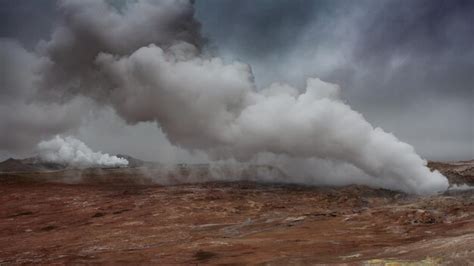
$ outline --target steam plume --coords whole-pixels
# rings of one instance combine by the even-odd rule
[[[156,121],[166,134],[172,143],[188,149],[205,151],[213,159],[235,158],[244,161],[250,161],[260,154],[267,153],[296,163],[321,158],[349,164],[361,170],[369,177],[362,180],[364,184],[399,190],[411,193],[429,194],[444,190],[448,187],[448,180],[438,172],[432,172],[425,166],[426,162],[417,155],[412,146],[400,141],[394,136],[370,125],[362,115],[353,110],[340,99],[338,86],[311,77],[302,92],[290,85],[277,83],[262,89],[257,89],[251,69],[248,65],[238,62],[225,63],[221,58],[205,56],[202,52],[203,40],[199,33],[199,23],[193,18],[193,5],[188,1],[160,1],[142,0],[127,3],[123,6],[113,6],[104,1],[69,0],[60,2],[63,20],[53,33],[51,40],[41,45],[41,55],[49,60],[42,70],[41,89],[49,100],[63,101],[69,97],[86,96],[99,103],[110,105],[130,124],[146,121]],[[53,158],[58,150],[57,141],[69,148],[68,142],[72,142],[72,150],[84,150],[85,145],[72,139],[63,140],[58,137],[52,142],[43,143],[40,147],[52,147]],[[306,170],[306,179],[318,176],[318,169],[316,165]],[[349,174],[346,178],[348,184],[353,180]],[[88,148],[86,154],[94,155]]]
[[[38,149],[40,158],[48,162],[52,162],[64,164],[75,167],[92,167],[103,166],[108,167],[125,166],[129,165],[126,159],[99,152],[94,152],[81,141],[72,137],[66,137],[64,138],[57,136],[48,141],[43,141],[38,144]]]

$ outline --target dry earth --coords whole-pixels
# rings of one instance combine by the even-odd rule
[[[273,264],[277,265],[331,263],[382,265],[395,262],[430,264],[472,265],[474,261],[474,190],[449,191],[442,195],[427,197],[416,197],[386,190],[355,186],[339,188],[323,188],[282,185],[259,184],[248,182],[190,184],[166,186],[129,182],[135,176],[133,171],[111,169],[101,171],[101,180],[92,175],[77,184],[67,184],[47,181],[44,177],[58,175],[58,173],[0,173],[0,264],[72,264],[106,263],[147,264]],[[469,180],[468,168],[463,164],[464,174]],[[459,166],[446,166],[451,172]],[[74,175],[73,170],[67,170],[70,175]]]

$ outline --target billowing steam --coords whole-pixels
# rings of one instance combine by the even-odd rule
[[[94,152],[81,141],[72,137],[67,137],[63,138],[59,136],[55,136],[54,138],[48,141],[43,141],[38,144],[38,150],[40,158],[45,161],[63,164],[74,167],[110,167],[127,166],[128,162],[126,159],[99,152]]]
[[[370,125],[361,114],[353,110],[340,99],[338,86],[311,77],[302,92],[289,85],[277,83],[262,89],[257,89],[251,69],[248,65],[238,62],[225,63],[221,58],[202,55],[203,40],[199,33],[199,23],[193,18],[193,7],[190,1],[180,0],[153,1],[149,0],[127,1],[123,6],[111,6],[108,1],[84,0],[59,1],[64,20],[53,33],[51,40],[40,45],[41,56],[48,59],[42,70],[39,84],[43,97],[59,101],[80,96],[89,97],[98,103],[110,105],[130,124],[146,121],[156,121],[172,143],[188,149],[205,151],[213,159],[234,158],[243,161],[250,161],[262,154],[272,154],[281,166],[282,160],[305,165],[305,175],[303,180],[312,179],[319,176],[318,164],[308,165],[314,159],[325,159],[344,163],[347,170],[351,167],[360,169],[368,178],[362,179],[364,184],[399,190],[411,193],[429,194],[444,190],[448,187],[448,180],[437,171],[432,172],[425,166],[426,162],[417,155],[412,146],[400,141],[394,136]],[[87,149],[89,155],[96,155],[91,162],[105,156],[94,153],[83,144],[72,139],[57,139],[39,145],[57,159],[66,154],[71,161],[77,160],[77,150]],[[72,148],[71,157],[68,152],[60,153],[58,143]],[[351,183],[352,175],[346,175],[346,183]],[[300,178],[298,174],[288,173],[294,178]]]

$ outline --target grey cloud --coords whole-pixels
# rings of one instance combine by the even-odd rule
[[[23,0],[0,0],[0,38],[13,38],[17,40],[25,47],[29,49],[33,49],[39,40],[48,38],[51,32],[57,18],[56,9],[56,0],[43,0],[39,1]]]
[[[209,1],[198,2],[197,13],[203,24],[203,29],[217,45],[226,47],[221,51],[227,59],[240,58],[250,63],[260,86],[265,86],[275,80],[290,82],[303,89],[305,76],[318,76],[325,80],[341,85],[344,98],[357,110],[362,112],[370,121],[405,137],[408,142],[414,144],[423,155],[438,159],[474,158],[472,123],[474,83],[472,72],[474,68],[474,28],[471,20],[474,15],[474,5],[472,1],[456,0],[452,1],[436,0],[395,1],[389,0],[369,1],[302,1],[297,3],[307,5],[304,13],[299,6],[293,7],[285,1],[273,2],[273,9],[280,9],[285,11],[264,17],[268,21],[290,21],[290,25],[300,25],[297,31],[288,33],[284,27],[267,28],[259,23],[259,14],[267,14],[265,7],[266,2],[241,0],[231,16],[227,16],[225,24],[216,23],[216,14],[232,5],[225,1],[214,3],[217,10],[208,11]],[[426,139],[449,149],[443,153],[435,152],[426,143]],[[456,102],[455,113],[447,112],[445,108],[439,108],[444,102],[451,107]],[[439,126],[438,118],[447,119],[445,127]],[[286,41],[280,41],[272,36],[278,36]],[[465,144],[449,146],[453,142]],[[405,117],[402,121],[395,117]],[[255,15],[248,17],[247,12]]]
[[[2,136],[0,139],[0,150],[6,150],[12,153],[17,153],[30,149],[42,138],[67,131],[80,125],[81,121],[81,110],[83,106],[87,106],[87,100],[78,98],[65,104],[55,103],[48,104],[35,101],[37,91],[35,84],[39,78],[37,71],[40,69],[44,62],[44,60],[36,55],[27,51],[16,42],[8,39],[0,39],[0,60],[4,65],[0,69],[0,131]]]
[[[208,30],[212,30],[211,42],[214,41],[219,43],[219,49],[245,49],[245,52],[252,56],[259,57],[273,56],[275,52],[279,52],[282,47],[287,47],[291,46],[293,42],[302,32],[305,27],[314,20],[315,16],[316,7],[331,6],[320,1],[290,0],[237,1],[227,0],[222,1],[216,0],[212,1],[197,1],[197,14],[202,22],[210,26]]]
[[[141,47],[152,43],[166,47],[171,45],[175,42],[184,41],[191,43],[196,47],[201,47],[203,40],[200,34],[200,25],[194,18],[193,6],[187,0],[173,1],[148,1],[126,2],[120,7],[108,4],[104,1],[86,0],[76,1],[59,1],[60,22],[56,27],[50,40],[40,45],[40,50],[50,61],[49,67],[44,74],[42,87],[49,93],[48,97],[55,96],[61,98],[67,97],[81,91],[91,95],[101,93],[103,98],[107,93],[107,81],[103,79],[95,65],[95,58],[101,53],[110,53],[116,55],[123,55],[128,54]],[[98,84],[102,88],[97,88]]]

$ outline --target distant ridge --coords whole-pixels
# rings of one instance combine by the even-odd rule
[[[32,172],[37,170],[37,168],[33,166],[23,163],[22,160],[15,159],[11,158],[8,159],[0,163],[0,172]]]

